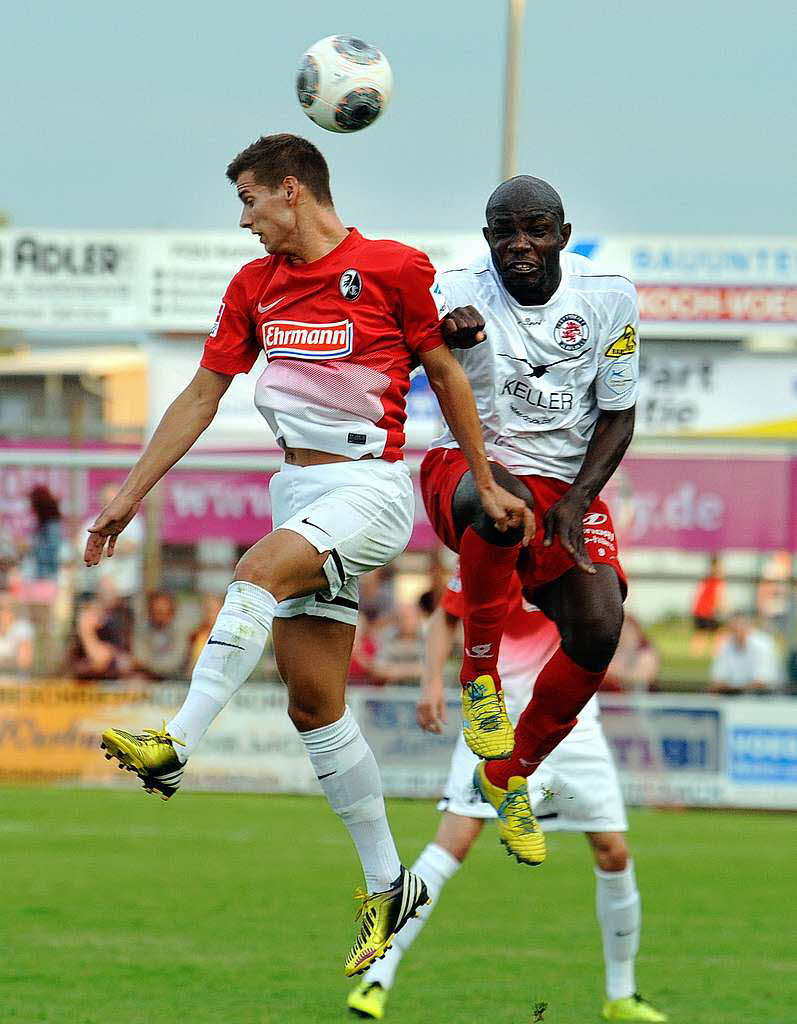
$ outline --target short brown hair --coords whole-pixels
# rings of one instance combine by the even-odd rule
[[[243,171],[252,171],[258,184],[274,189],[278,187],[286,176],[292,175],[305,185],[319,202],[332,204],[328,166],[321,152],[308,140],[287,132],[261,137],[247,147],[234,158],[227,168],[226,174],[229,180],[235,184]]]

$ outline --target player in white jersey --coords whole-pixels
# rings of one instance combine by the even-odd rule
[[[635,992],[635,962],[641,929],[641,903],[625,834],[628,826],[615,766],[600,724],[597,698],[593,696],[579,715],[579,722],[530,779],[531,802],[545,831],[584,832],[595,860],[597,914],[603,942],[606,999],[601,1012],[605,1020],[663,1022],[668,1018]],[[487,819],[496,816],[493,808],[483,801],[472,780],[477,760],[459,733],[442,799],[438,807],[443,813],[435,838],[426,846],[412,869],[425,878],[433,903],[401,932],[387,956],[374,964],[348,998],[348,1006],[363,1016],[381,1020],[400,962],[428,920],[444,886],[459,869]],[[560,644],[556,625],[522,599],[517,575],[511,582],[510,606],[499,659],[509,717],[515,722],[529,700],[535,676]],[[453,577],[429,623],[426,640],[426,666],[416,713],[420,727],[440,734],[447,718],[442,674],[463,609],[459,577]]]
[[[296,136],[281,134],[258,139],[226,168],[243,206],[239,225],[260,238],[268,253],[239,270],[229,285],[194,379],[171,405],[122,488],[91,527],[84,560],[97,565],[108,543],[108,555],[145,495],[206,429],[234,375],[251,369],[263,351],[267,361],[254,396],[285,453],[285,465],[270,481],[274,530],[242,556],[214,627],[196,664],[185,703],[167,725],[139,736],[111,728],[102,735],[107,755],[138,775],[145,787],[169,799],[179,786],[188,757],[219,713],[255,669],[272,628],[277,665],[288,691],[290,717],[297,729],[328,800],[349,831],[365,872],[359,935],[345,962],[346,975],[358,973],[388,948],[393,936],[427,899],[423,881],[402,868],[387,821],[376,761],[344,701],[357,609],[357,578],[402,553],[413,525],[413,487],[402,457],[410,367],[419,360],[481,483],[482,500],[499,526],[525,521],[527,507],[495,485],[487,463],[472,395],[462,370],[443,343],[439,319],[444,311],[434,287],[434,271],[425,255],[393,241],[367,239],[341,222],[333,206],[326,162],[314,145]]]
[[[484,233],[490,252],[472,266],[440,276],[440,285],[462,337],[469,329],[471,347],[455,350],[473,388],[495,479],[532,506],[537,528],[533,544],[524,549],[518,531],[498,532],[483,513],[461,452],[448,431],[434,443],[421,468],[422,492],[429,517],[442,541],[459,553],[463,588],[465,645],[462,671],[464,731],[468,746],[484,760],[476,769],[482,794],[498,809],[511,807],[512,814],[499,811],[499,835],[520,861],[538,865],[545,857],[545,843],[530,808],[525,780],[573,727],[579,712],[598,688],[618,643],[626,586],[610,512],[598,495],[624,455],[632,435],[638,376],[638,312],[634,286],[623,277],[597,274],[584,258],[563,253],[571,235],[559,195],[547,182],[523,175],[502,183],[488,200]],[[508,581],[517,570],[526,594],[558,627],[562,643],[540,672],[531,702],[513,730],[503,705],[497,659],[507,608]]]

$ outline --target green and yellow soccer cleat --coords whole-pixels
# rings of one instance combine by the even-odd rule
[[[499,838],[509,854],[513,854],[519,862],[539,866],[546,858],[546,847],[544,835],[532,812],[528,793],[527,780],[520,776],[513,776],[508,781],[508,788],[504,789],[492,783],[485,774],[485,761],[480,761],[474,771],[473,782],[483,799],[494,807],[498,816]]]
[[[603,1019],[609,1021],[632,1022],[648,1022],[648,1024],[666,1024],[669,1018],[664,1014],[657,1010],[648,1002],[637,993],[631,996],[620,999],[606,1001],[603,1007],[602,1014]]]
[[[462,693],[463,732],[466,743],[473,753],[486,760],[505,759],[511,756],[514,745],[514,731],[506,711],[503,692],[497,689],[493,677],[489,675],[482,675],[463,686]]]
[[[412,918],[416,916],[419,908],[431,902],[424,882],[416,875],[402,867],[396,885],[383,892],[370,894],[359,888],[354,898],[362,901],[356,915],[360,922],[359,934],[348,955],[344,965],[344,974],[349,977],[362,973],[376,960],[384,957],[398,931]]]
[[[186,764],[179,759],[174,747],[174,743],[184,746],[183,742],[169,735],[164,720],[162,730],[145,729],[143,735],[135,735],[116,729],[109,729],[102,733],[101,748],[106,750],[105,759],[116,758],[119,762],[118,767],[135,773],[143,783],[143,787],[148,793],[159,792],[163,800],[169,799],[179,787]]]
[[[360,1017],[379,1020],[383,1019],[389,990],[384,989],[379,982],[370,982],[363,980],[349,993],[346,1005]]]

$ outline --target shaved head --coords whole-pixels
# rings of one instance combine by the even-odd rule
[[[503,182],[494,191],[488,200],[485,212],[486,219],[489,224],[493,216],[499,211],[549,213],[557,218],[560,224],[564,224],[565,217],[561,197],[551,185],[542,179],[527,175],[518,175]]]

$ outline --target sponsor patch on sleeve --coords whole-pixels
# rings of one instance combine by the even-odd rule
[[[634,354],[637,348],[635,328],[629,323],[624,329],[621,335],[615,340],[610,345],[606,350],[605,356],[611,358],[617,358]]]
[[[430,289],[430,292],[437,308],[438,317],[441,319],[447,315],[450,310],[445,297],[436,278]]]
[[[225,308],[225,303],[222,301],[214,323],[209,333],[209,337],[216,337],[218,333]]]
[[[631,366],[627,364],[620,364],[612,367],[606,378],[606,383],[610,390],[615,393],[618,397],[622,397],[630,391],[636,382]]]

